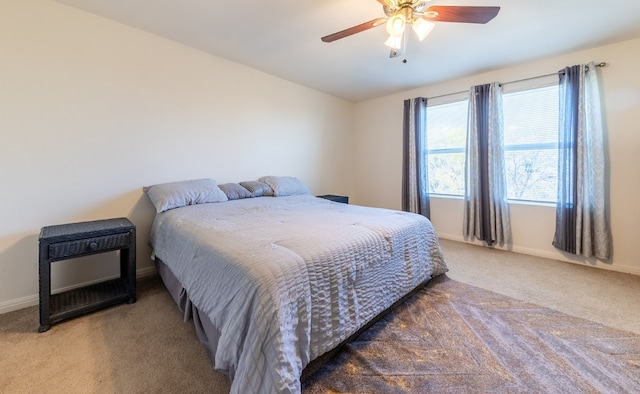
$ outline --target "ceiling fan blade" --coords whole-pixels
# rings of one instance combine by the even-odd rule
[[[498,14],[500,7],[470,6],[432,6],[427,8],[424,12],[423,18],[428,21],[445,22],[450,22],[473,23],[484,24],[490,21]]]
[[[388,18],[378,18],[373,20],[372,20],[346,29],[323,37],[320,39],[324,42],[332,42],[339,39],[344,38],[357,33],[376,27],[385,23]]]

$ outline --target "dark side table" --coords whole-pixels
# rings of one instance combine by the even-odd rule
[[[48,226],[41,229],[39,240],[39,332],[44,332],[50,329],[52,324],[75,317],[122,302],[132,303],[136,302],[136,228],[127,218],[117,218],[85,222]],[[62,260],[118,250],[120,250],[120,277],[58,294],[51,295],[51,263]]]
[[[317,196],[317,197],[325,199],[336,202],[348,204],[348,200],[349,200],[348,196],[332,195],[321,195]]]

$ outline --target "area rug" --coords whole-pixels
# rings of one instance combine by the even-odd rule
[[[458,282],[443,275],[435,279],[400,306],[362,334],[333,359],[303,383],[304,394],[323,393],[640,393],[640,335],[619,330]]]

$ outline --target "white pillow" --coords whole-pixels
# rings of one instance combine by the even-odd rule
[[[305,183],[295,177],[287,176],[264,176],[258,180],[267,184],[273,189],[275,197],[282,196],[308,194],[311,194]]]
[[[144,187],[143,190],[147,195],[156,209],[157,213],[160,213],[172,209],[196,204],[222,202],[228,200],[227,196],[217,185],[214,179],[197,179],[160,184]]]

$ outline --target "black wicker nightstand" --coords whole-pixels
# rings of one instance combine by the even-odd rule
[[[52,324],[122,302],[132,303],[136,302],[136,245],[136,228],[127,218],[117,218],[104,220],[49,226],[41,228],[39,240],[39,315],[40,319],[39,332],[47,331]],[[120,277],[63,293],[51,295],[51,263],[57,261],[116,250],[120,250]]]
[[[317,197],[329,200],[336,202],[348,204],[348,196],[330,195],[319,195]]]

